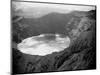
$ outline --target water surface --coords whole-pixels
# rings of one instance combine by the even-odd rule
[[[17,46],[18,50],[19,50],[23,53],[32,55],[36,55],[43,56],[54,53],[54,52],[58,52],[62,51],[66,48],[69,47],[70,42],[70,38],[67,36],[63,36],[63,37],[59,34],[40,34],[42,35],[34,36],[24,39],[21,43],[20,42]]]

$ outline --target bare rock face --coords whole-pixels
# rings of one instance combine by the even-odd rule
[[[53,53],[42,56],[38,55],[32,55],[24,53],[17,49],[15,49],[16,47],[13,48],[13,73],[15,74],[22,73],[20,74],[29,73],[33,73],[48,72],[67,71],[78,70],[95,69],[96,67],[96,36],[96,21],[94,15],[91,14],[91,15],[85,13],[85,16],[80,14],[81,15],[78,15],[79,13],[78,11],[77,18],[76,20],[68,19],[71,21],[67,21],[71,23],[66,23],[64,24],[66,28],[65,27],[66,31],[65,33],[64,31],[64,35],[68,36],[70,39],[70,45],[66,48],[65,48],[61,51],[57,52],[53,52]],[[41,39],[46,41],[51,40],[50,37],[49,38],[47,34],[45,37],[45,38]],[[52,34],[51,36],[53,41],[56,38],[54,37],[52,37]],[[63,36],[56,35],[56,37],[60,36],[59,37],[63,38]],[[20,35],[20,36],[23,41],[23,36]],[[35,40],[41,41],[41,40],[36,38]],[[94,11],[90,11],[92,12],[87,12],[90,13],[94,13]],[[30,37],[31,36],[27,34],[24,36],[28,35],[26,36]],[[76,17],[75,13],[73,18],[76,18],[75,15]],[[57,25],[59,24],[58,21],[56,21]],[[42,37],[44,37],[44,35],[39,36]],[[47,24],[49,23],[46,20]],[[41,23],[43,23],[42,20]],[[31,24],[30,27],[31,29]],[[31,35],[33,36],[32,33]],[[69,18],[71,18],[70,16]],[[40,29],[39,31],[41,31]],[[54,50],[53,48],[52,50]],[[53,24],[53,21],[52,22]]]

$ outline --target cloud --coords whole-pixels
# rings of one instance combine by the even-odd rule
[[[68,13],[72,11],[87,11],[95,9],[95,7],[91,6],[86,6],[72,5],[68,5],[54,4],[41,3],[27,2],[14,2],[13,0],[12,5],[12,6],[16,8],[13,9],[17,12],[18,12],[18,14],[22,15],[26,16],[24,15],[29,16],[40,17],[49,13],[53,12],[64,13]]]

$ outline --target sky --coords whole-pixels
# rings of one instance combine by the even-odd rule
[[[87,11],[95,9],[95,7],[93,6],[86,6],[72,5],[68,5],[58,4],[54,4],[40,3],[26,2],[17,2],[13,1],[12,3],[12,7],[14,11],[21,15],[31,16],[29,17],[33,16],[36,17],[40,17],[49,13],[53,12],[64,13],[68,13],[72,11]]]

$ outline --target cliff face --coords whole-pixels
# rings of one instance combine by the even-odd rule
[[[21,52],[14,48],[12,49],[13,51],[13,73],[27,73],[44,72],[48,72],[61,71],[65,71],[80,70],[95,69],[96,67],[96,19],[96,15],[94,11],[90,11],[84,14],[86,15],[84,15],[80,12],[76,15],[77,12],[74,13],[76,14],[73,14],[74,12],[70,14],[70,18],[66,17],[68,16],[64,14],[64,17],[63,15],[57,16],[57,14],[53,14],[53,17],[53,18],[50,15],[51,14],[44,16],[47,18],[42,17],[42,19],[34,20],[30,21],[33,23],[29,24],[30,22],[29,18],[25,24],[25,27],[23,24],[25,23],[23,23],[25,19],[23,19],[15,23],[14,23],[16,27],[13,27],[14,29],[14,33],[13,34],[18,37],[17,39],[13,38],[13,42],[14,42],[18,43],[20,39],[21,40],[27,37],[32,36],[34,35],[33,31],[35,31],[34,29],[35,26],[31,25],[32,24],[37,24],[35,23],[39,22],[37,27],[35,28],[42,27],[44,28],[37,31],[36,31],[38,34],[42,34],[39,32],[45,33],[52,32],[48,30],[47,32],[43,31],[43,29],[47,29],[49,28],[41,25],[48,25],[50,29],[51,28],[53,28],[49,26],[56,25],[54,27],[54,28],[58,27],[58,30],[53,31],[54,34],[54,32],[59,33],[61,33],[65,35],[68,35],[71,39],[71,43],[69,47],[64,50],[60,52],[57,52],[44,56],[30,55],[21,53]],[[60,32],[59,31],[60,26],[61,24],[62,28]],[[54,15],[56,15],[57,19],[55,19],[54,18],[55,18]],[[18,27],[18,26],[23,26],[19,28]],[[62,31],[63,29],[64,27],[64,31]],[[16,29],[14,28],[18,28],[19,29]],[[52,20],[50,19],[54,19],[54,20]],[[28,22],[29,26],[27,24]],[[33,26],[33,30],[32,28]],[[82,14],[79,14],[80,13]],[[61,22],[63,23],[60,23]],[[52,25],[51,24],[52,22]],[[31,34],[28,34],[29,33]]]

